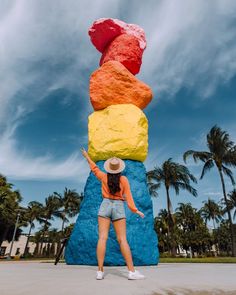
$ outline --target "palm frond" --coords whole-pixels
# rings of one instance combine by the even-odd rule
[[[148,181],[147,186],[148,184],[149,194],[154,197],[158,197],[158,192],[156,191],[160,188],[161,184],[162,183],[155,183],[149,182]]]
[[[197,197],[198,193],[197,195],[197,190],[190,185],[186,183],[180,182],[175,182],[173,185],[173,186],[175,190],[177,195],[179,194],[179,189],[185,190],[187,191],[195,197]]]
[[[235,185],[235,182],[232,171],[228,168],[226,166],[222,165],[222,169],[224,173],[225,174],[229,177],[233,186]]]
[[[236,165],[236,145],[234,145],[234,146],[229,149],[228,149],[226,153],[224,153],[223,157],[223,161],[227,166],[231,167],[235,167]]]
[[[183,159],[186,164],[187,157],[188,159],[191,155],[192,156],[195,163],[199,160],[203,162],[205,162],[209,159],[211,158],[212,154],[208,152],[204,151],[198,151],[190,150],[186,151],[183,155]]]
[[[206,173],[207,172],[212,168],[214,167],[214,163],[212,159],[210,159],[206,161],[203,167],[202,172],[200,178],[201,179],[203,178]]]

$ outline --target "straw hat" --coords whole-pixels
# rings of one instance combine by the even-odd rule
[[[108,159],[107,159],[104,164],[104,169],[109,173],[116,174],[122,172],[125,168],[125,162],[119,158],[115,157],[113,157]]]

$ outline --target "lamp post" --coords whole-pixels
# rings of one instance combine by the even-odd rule
[[[15,238],[17,228],[19,220],[20,214],[20,212],[18,212],[15,226],[13,236],[11,243],[9,254],[7,259],[11,260],[9,259],[11,259],[11,254],[13,246],[13,245]]]

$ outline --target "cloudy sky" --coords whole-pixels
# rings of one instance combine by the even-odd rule
[[[65,186],[82,192],[89,172],[87,164],[78,151],[81,146],[87,147],[87,117],[93,110],[89,102],[88,87],[89,76],[98,66],[100,55],[90,42],[87,32],[94,20],[103,17],[117,18],[129,23],[136,23],[145,29],[147,40],[147,48],[144,54],[141,72],[137,77],[152,87],[154,94],[153,102],[145,109],[149,122],[149,154],[145,163],[147,170],[171,157],[176,161],[182,162],[182,153],[189,149],[206,150],[206,134],[215,123],[228,132],[236,142],[236,27],[236,1],[224,0],[220,1],[190,0],[171,1],[149,0],[145,1],[107,0],[27,1],[0,0],[1,7],[0,16],[0,169],[23,195],[23,206],[32,200],[43,201],[52,191],[62,192]],[[174,208],[180,201],[189,202],[199,208],[208,197],[218,200],[221,196],[221,189],[217,172],[211,171],[197,186],[199,196],[195,198],[183,192],[177,197],[172,193]],[[164,191],[160,190],[160,197],[154,200],[154,215],[162,208],[166,206]],[[188,166],[192,173],[199,177],[202,166],[189,162]],[[228,191],[232,189],[230,183],[226,181]]]

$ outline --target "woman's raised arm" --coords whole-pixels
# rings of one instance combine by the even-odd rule
[[[82,155],[87,159],[89,165],[91,170],[100,181],[101,181],[106,177],[106,173],[102,172],[92,159],[90,158],[87,152],[84,148],[81,148]]]

